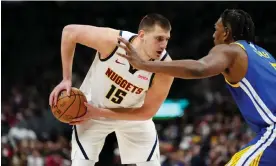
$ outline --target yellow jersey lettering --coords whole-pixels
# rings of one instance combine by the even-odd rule
[[[267,58],[270,58],[269,54],[266,52],[262,51],[258,51],[254,50],[259,56]]]
[[[275,70],[276,70],[276,63],[270,63]]]

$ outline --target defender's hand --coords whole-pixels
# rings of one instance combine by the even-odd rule
[[[70,96],[71,87],[72,83],[71,80],[64,80],[59,83],[61,84],[59,84],[54,88],[49,97],[49,105],[51,106],[56,105],[59,93],[63,90],[66,89],[68,97],[69,96]]]
[[[126,52],[126,54],[118,53],[117,54],[122,57],[126,58],[133,67],[137,69],[143,69],[146,62],[140,58],[136,50],[132,45],[130,42],[125,39],[121,37],[118,37],[118,41],[119,41],[125,44],[126,45],[118,44],[117,43],[118,47],[119,47],[123,48]]]

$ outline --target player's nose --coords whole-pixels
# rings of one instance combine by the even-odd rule
[[[214,32],[212,37],[213,37],[214,40],[215,38],[215,34]]]
[[[161,44],[160,46],[160,50],[162,50],[166,49],[167,45],[168,44]]]

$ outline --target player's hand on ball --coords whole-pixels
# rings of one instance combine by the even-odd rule
[[[121,37],[118,37],[118,41],[119,41],[125,44],[126,45],[118,44],[117,43],[118,47],[119,47],[123,48],[126,52],[126,54],[119,53],[117,52],[118,55],[127,59],[132,66],[137,69],[143,69],[143,68],[145,61],[140,58],[136,50],[132,45],[130,42],[125,39]]]
[[[57,101],[59,93],[63,90],[66,89],[68,97],[69,95],[70,97],[70,93],[72,84],[71,80],[64,80],[60,82],[61,83],[57,85],[53,90],[50,95],[49,100],[49,105],[52,106],[57,104]]]
[[[87,112],[85,113],[86,114],[78,118],[75,118],[68,124],[73,125],[78,125],[88,120],[92,119],[96,119],[100,117],[101,117],[101,110],[98,108],[92,105],[85,102],[84,103],[87,108]]]

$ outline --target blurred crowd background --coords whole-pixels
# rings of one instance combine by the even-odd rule
[[[86,24],[98,26],[103,26],[137,32],[138,24],[142,17],[149,13],[157,12],[165,16],[172,22],[172,37],[168,46],[168,51],[173,59],[198,59],[206,55],[213,44],[212,35],[214,31],[214,24],[225,8],[240,8],[246,10],[253,18],[256,28],[256,42],[269,51],[272,55],[276,56],[276,20],[273,14],[276,8],[276,2],[140,2],[68,2],[64,1],[54,2],[5,2],[1,1],[2,24],[1,29],[1,68],[1,159],[2,165],[13,166],[25,165],[30,166],[70,166],[70,143],[72,127],[59,122],[53,117],[48,105],[48,98],[52,88],[60,82],[62,78],[60,51],[61,32],[64,26],[68,24]],[[156,126],[159,134],[162,166],[223,166],[235,152],[253,138],[255,134],[251,131],[245,123],[225,86],[224,79],[220,76],[202,80],[187,80],[175,79],[168,98],[173,99],[185,98],[191,103],[186,109],[183,117],[167,120],[155,120]],[[73,70],[73,86],[79,87],[94,57],[95,50],[78,45],[75,54]],[[115,135],[111,134],[108,138],[100,156],[100,161],[96,166],[121,166]]]

